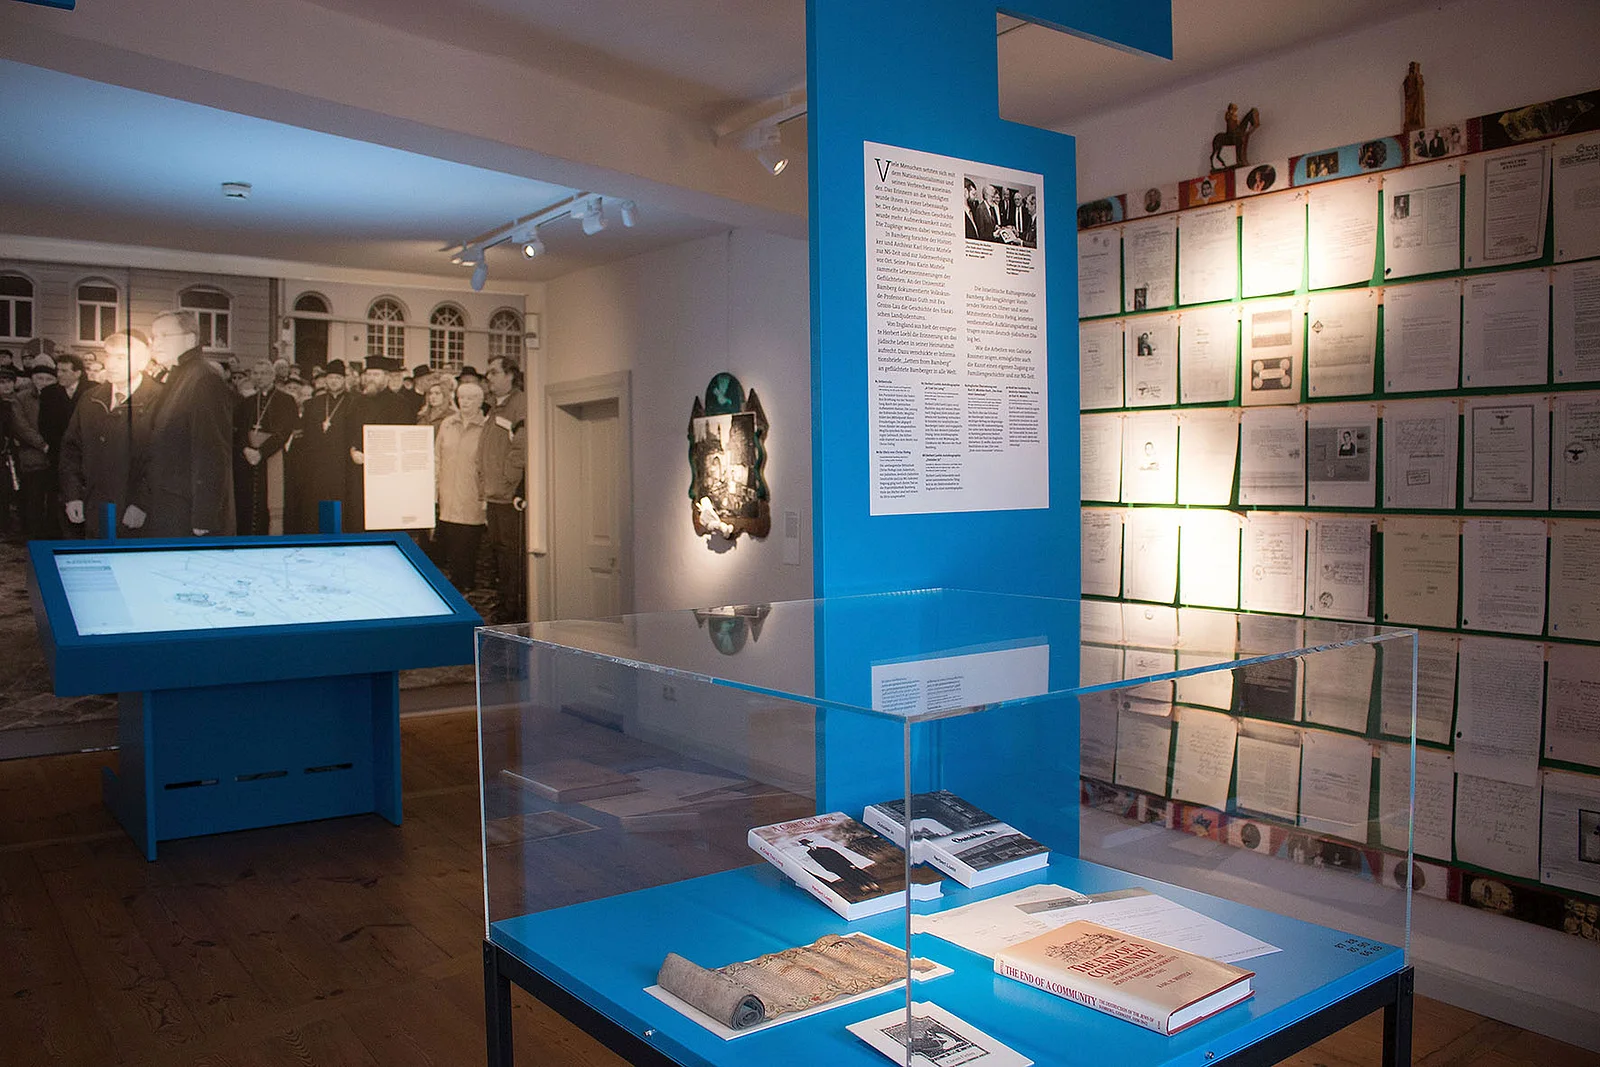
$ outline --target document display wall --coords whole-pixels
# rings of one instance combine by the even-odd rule
[[[1489,116],[1410,136],[1405,157],[1353,149],[1342,173],[1330,152],[1214,176],[1230,199],[1201,206],[1186,182],[1181,210],[1142,219],[1135,193],[1080,208],[1082,520],[1085,684],[1109,676],[1152,645],[1181,667],[1191,633],[1232,634],[1242,656],[1266,639],[1318,645],[1374,623],[1417,627],[1415,890],[1600,940],[1600,236],[1600,136],[1587,125],[1519,125]],[[1083,781],[1087,804],[1311,864],[1338,863],[1381,883],[1403,877],[1397,833],[1328,819],[1334,779],[1353,810],[1390,788],[1412,727],[1410,658],[1383,647],[1333,673],[1311,660],[1175,686],[1146,702],[1118,693],[1085,704]],[[1207,744],[1207,721],[1225,711],[1240,717],[1230,808],[1205,795],[1186,766]],[[1348,777],[1362,752],[1376,762],[1367,781]],[[1270,803],[1242,805],[1244,793],[1271,784]],[[1174,735],[1169,767],[1151,725]],[[1273,171],[1276,190],[1257,196],[1258,171]],[[1516,111],[1559,111],[1559,101]]]
[[[1177,795],[1219,808],[1294,809],[1275,766],[1288,746],[1223,711],[1193,711],[1176,722],[1138,709],[1182,689],[1228,688],[1230,671],[1270,684],[1287,670],[1339,678],[1387,649],[1409,662],[1415,631],[1352,623],[1315,650],[1263,633],[1250,653],[1235,650],[1236,615],[1218,610],[1209,631],[1191,631],[1181,651],[1136,645],[1086,691],[1078,683],[1084,606],[1070,600],[933,590],[479,630],[478,654],[486,899],[486,987],[491,1063],[510,1064],[509,982],[516,982],[638,1063],[926,1063],[933,1050],[986,1049],[985,1063],[1227,1064],[1235,1056],[1273,1062],[1376,1008],[1390,1009],[1390,1062],[1409,1063],[1409,889],[1360,886],[1338,870],[1306,868],[1286,892],[1264,838],[1236,854],[1219,883],[1212,861],[1183,850],[1191,829],[1140,828],[1189,858],[1158,880],[1079,858],[1079,746],[1097,766],[1112,755],[1088,710],[1119,694],[1133,705],[1113,746],[1119,771],[1153,793],[1164,792],[1172,733],[1180,734]],[[1300,801],[1318,829],[1354,838],[1392,834],[1404,870],[1412,799],[1409,758],[1374,767],[1365,741],[1332,734],[1306,739],[1307,761],[1327,766]],[[1107,951],[1162,961],[1114,994],[1077,984]],[[749,640],[730,656],[704,626],[712,616],[752,623]],[[1228,769],[1258,749],[1276,749],[1234,787]],[[882,742],[842,754],[826,733]],[[1382,774],[1385,787],[1369,801],[1367,783]]]

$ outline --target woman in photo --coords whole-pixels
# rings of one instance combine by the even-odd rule
[[[426,389],[424,395],[424,403],[417,416],[417,425],[431,425],[437,429],[447,417],[456,411],[451,401],[447,387],[443,381],[436,379]]]
[[[478,550],[487,526],[486,505],[479,488],[478,467],[479,445],[487,418],[484,409],[484,390],[475,381],[457,387],[456,409],[439,422],[436,437],[436,487],[438,510],[435,543],[451,583],[464,594],[475,587]]]

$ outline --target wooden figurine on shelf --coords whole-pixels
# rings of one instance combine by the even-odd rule
[[[1213,137],[1210,164],[1212,170],[1220,170],[1248,164],[1248,142],[1251,134],[1260,124],[1258,109],[1252,107],[1240,118],[1236,104],[1230,102],[1225,113],[1225,129]],[[1235,160],[1231,163],[1224,161],[1221,154],[1223,148],[1230,145],[1235,148]]]
[[[1424,85],[1419,62],[1412,61],[1403,83],[1403,131],[1408,132],[1426,127]]]

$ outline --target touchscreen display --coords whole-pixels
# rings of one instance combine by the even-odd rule
[[[80,636],[134,634],[451,615],[450,606],[395,544],[319,544],[315,545],[57,552],[53,558]]]

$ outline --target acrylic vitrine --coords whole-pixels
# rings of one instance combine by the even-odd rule
[[[1388,1010],[1387,1058],[1404,1062],[1409,1047],[1409,918],[1414,761],[1414,632],[1340,622],[937,589],[479,630],[478,661],[490,1063],[510,1063],[509,983],[522,986],[636,1063],[728,1064],[1039,1063],[1197,1064],[1271,1062],[1380,1007]],[[1251,971],[1250,995],[1167,1035],[1007,976],[996,965],[1082,921]]]

